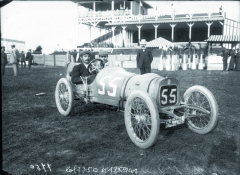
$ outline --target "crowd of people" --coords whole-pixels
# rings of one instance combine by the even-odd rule
[[[222,58],[223,64],[223,71],[225,71],[236,70],[237,68],[237,60],[240,60],[240,49],[231,49],[229,52],[225,49],[223,49],[221,54],[220,54]],[[228,65],[228,60],[230,56],[230,60]]]
[[[72,52],[68,52],[67,61],[77,63],[77,62],[82,63],[80,67],[78,64],[78,67],[74,69],[73,74],[73,76],[79,77],[80,74],[86,74],[86,70],[87,66],[91,60],[95,59],[95,53],[91,51],[84,51],[80,49],[78,50],[80,51],[73,50]],[[12,50],[10,60],[9,60],[12,65],[13,69],[13,76],[18,76],[19,74],[19,64],[21,64],[21,68],[24,69],[26,68],[26,62],[28,62],[28,70],[31,71],[31,68],[33,60],[33,56],[30,48],[26,54],[23,51],[19,52],[15,45],[11,45]],[[140,42],[141,49],[137,52],[136,59],[137,63],[137,67],[140,71],[140,75],[141,74],[151,73],[151,64],[153,60],[153,56],[151,50],[147,49],[146,46],[147,41],[143,38]],[[223,71],[232,70],[236,70],[236,66],[238,58],[240,61],[240,49],[233,50],[233,49],[228,52],[226,49],[223,49],[221,54],[223,63]],[[8,63],[7,55],[5,52],[5,48],[3,45],[1,48],[1,75],[2,77],[5,73],[5,68]],[[99,58],[103,60],[104,64],[106,64],[107,66],[108,60],[108,53],[105,51],[100,51],[99,54]],[[81,82],[81,80],[78,81],[77,78],[72,78],[73,82],[76,83]],[[228,65],[228,60],[230,56],[230,61]]]
[[[15,47],[14,43],[13,45],[11,45],[12,50],[9,62],[8,62],[7,55],[5,52],[5,47],[3,46],[1,46],[1,75],[2,77],[5,73],[5,68],[7,64],[10,63],[12,64],[13,70],[13,76],[18,76],[19,74],[19,64],[21,64],[21,68],[24,69],[26,68],[26,60],[28,63],[28,68],[29,72],[31,72],[31,68],[33,61],[33,56],[30,48],[26,54],[23,51],[19,52],[19,50]]]

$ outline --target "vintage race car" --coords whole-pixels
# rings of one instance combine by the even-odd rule
[[[76,63],[70,64],[68,65],[66,78],[61,78],[56,85],[55,94],[55,99],[58,110],[63,116],[69,116],[74,107],[75,100],[80,100],[80,103],[97,103],[109,105],[117,107],[119,111],[124,111],[125,124],[128,135],[135,145],[141,148],[149,148],[156,142],[161,124],[167,128],[186,123],[191,131],[201,134],[207,134],[214,129],[218,120],[218,106],[215,98],[211,92],[206,88],[202,86],[193,86],[186,90],[183,97],[184,101],[180,101],[180,86],[178,81],[174,78],[168,78],[162,77],[154,73],[150,73],[141,75],[129,72],[122,68],[109,66],[102,69],[103,64],[95,64],[98,62],[102,63],[100,59],[93,59],[90,63],[87,69],[91,73],[94,71],[99,71],[94,80],[89,86],[85,77],[82,77],[84,81],[84,84],[77,85],[72,83],[70,74],[73,67]]]

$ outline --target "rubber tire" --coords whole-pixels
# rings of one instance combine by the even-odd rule
[[[184,101],[187,102],[188,98],[186,97],[189,97],[191,93],[195,92],[199,92],[201,93],[207,98],[211,108],[211,113],[210,120],[208,124],[202,128],[198,128],[189,120],[187,120],[187,124],[189,129],[196,133],[201,134],[206,134],[210,132],[216,127],[218,120],[218,106],[215,98],[213,94],[205,87],[196,85],[197,86],[193,86],[188,89],[187,90],[184,94]]]
[[[130,138],[134,144],[140,148],[146,149],[147,148],[151,147],[156,141],[158,137],[159,130],[160,124],[159,114],[157,106],[155,102],[152,97],[151,97],[146,93],[142,91],[138,90],[132,92],[128,98],[125,107],[124,116],[125,120],[125,124],[127,132]],[[132,128],[131,118],[130,114],[131,110],[131,105],[130,107],[132,100],[136,97],[138,97],[144,100],[146,103],[149,109],[151,115],[152,121],[152,125],[149,137],[145,142],[140,142],[134,138],[136,137],[132,136],[136,133],[134,131]]]
[[[64,116],[68,116],[74,109],[74,96],[72,86],[70,82],[65,78],[61,78],[57,83],[55,91],[55,100],[57,108],[60,114]],[[68,107],[65,111],[62,107],[60,103],[60,101],[59,97],[58,92],[60,85],[61,84],[65,84],[69,93],[68,100],[69,102]]]

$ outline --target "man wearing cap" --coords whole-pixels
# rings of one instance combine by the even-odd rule
[[[99,53],[99,57],[103,62],[105,66],[107,66],[108,60],[108,52],[106,51],[100,51]]]
[[[90,51],[82,51],[79,55],[81,60],[79,65],[74,66],[72,71],[71,74],[71,79],[72,83],[77,84],[83,84],[82,78],[80,77],[88,77],[87,82],[89,84],[91,84],[94,80],[96,76],[97,75],[90,75],[87,70],[87,67],[90,61],[90,57],[91,53]]]
[[[8,62],[7,60],[7,56],[5,52],[5,48],[3,45],[1,48],[1,76],[3,76],[5,72],[5,67]]]
[[[13,65],[14,76],[18,76],[19,72],[18,70],[19,68],[19,62],[20,56],[19,52],[15,47],[15,45],[12,45],[11,48],[12,48],[11,61],[11,62]]]
[[[153,58],[151,50],[147,49],[146,50],[146,45],[147,43],[145,39],[143,39],[140,41],[140,45],[141,49],[138,51],[136,61],[137,59],[137,68],[141,69],[140,70],[141,75],[142,74],[151,73],[151,64],[153,60]]]

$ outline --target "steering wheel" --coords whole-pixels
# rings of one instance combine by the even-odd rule
[[[104,64],[103,60],[99,59],[95,59],[91,61],[87,67],[87,70],[90,75],[92,75],[94,72],[94,70],[96,74],[97,73],[104,68]]]

